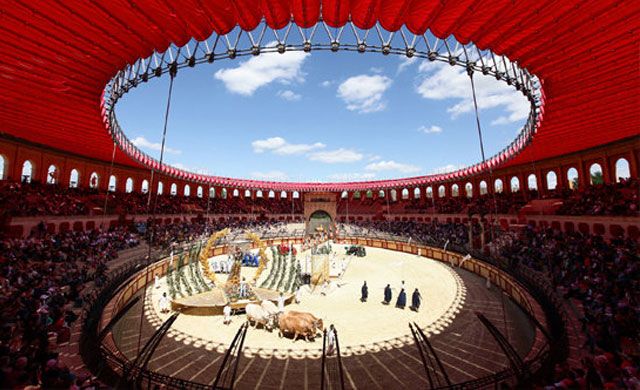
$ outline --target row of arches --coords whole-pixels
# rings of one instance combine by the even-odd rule
[[[603,183],[603,176],[601,164],[593,163],[589,170],[589,185],[598,185]],[[617,174],[617,181],[629,178],[629,164],[626,159],[621,158],[616,162]],[[567,170],[566,179],[568,187],[572,189],[577,189],[579,181],[578,170],[572,167]],[[546,176],[546,190],[555,190],[558,185],[558,179],[555,171],[549,171]],[[520,180],[517,176],[513,176],[508,182],[511,193],[521,191],[522,187]],[[528,190],[538,190],[538,181],[536,175],[532,173],[527,178],[526,186]],[[501,178],[494,179],[493,188],[496,193],[501,193],[505,191],[505,184]],[[453,184],[450,188],[450,193],[452,197],[457,197],[462,195],[462,190],[458,184]],[[473,183],[467,182],[464,186],[464,195],[469,198],[473,197]],[[488,186],[486,181],[482,180],[479,184],[479,189],[480,195],[484,195],[488,193]],[[442,198],[446,196],[447,187],[443,184],[437,187],[437,197]],[[405,200],[410,198],[410,190],[405,188],[400,191],[400,198]],[[398,195],[397,190],[393,189],[389,191],[389,196],[392,201],[398,200]],[[413,198],[420,198],[422,192],[420,188],[414,188],[413,193]],[[427,198],[433,198],[433,188],[430,186],[425,190]],[[353,193],[353,198],[357,199],[364,197],[359,191]],[[383,198],[387,195],[385,191],[381,190],[377,193],[379,198]],[[365,198],[373,198],[373,191],[367,191],[364,196]],[[341,196],[343,199],[348,197],[348,193],[344,191]]]
[[[630,177],[630,169],[629,162],[624,158],[619,158],[615,165],[615,180],[619,181]],[[588,184],[597,185],[604,183],[602,166],[598,163],[593,163],[589,168]],[[450,196],[457,197],[463,195],[473,197],[473,183],[466,183],[462,190],[457,183],[450,186]],[[570,167],[564,176],[568,188],[575,189],[579,186],[580,180],[578,170],[574,167]],[[28,183],[32,181],[34,172],[34,164],[29,160],[25,160],[22,165],[21,180]],[[555,190],[558,186],[558,177],[556,172],[552,170],[545,173],[546,190]],[[47,170],[46,183],[51,184],[58,184],[60,171],[56,165],[50,165]],[[79,171],[75,168],[70,171],[69,182],[69,187],[76,188],[80,186],[81,180]],[[93,172],[89,175],[88,188],[98,188],[101,178],[97,172]],[[522,187],[520,180],[516,175],[509,180],[509,188],[511,192],[519,192]],[[527,190],[538,190],[538,181],[535,174],[530,174],[527,178]],[[114,193],[118,188],[118,178],[114,175],[110,175],[107,188]],[[493,184],[494,191],[501,194],[505,189],[505,184],[501,178],[496,178]],[[135,191],[134,180],[130,177],[125,180],[125,192],[130,193]],[[5,179],[6,159],[0,154],[0,180]],[[480,196],[488,193],[487,183],[483,180],[479,184]],[[140,192],[149,193],[149,183],[146,179],[141,182]],[[438,197],[445,197],[447,188],[443,185],[439,185],[437,193]],[[374,192],[368,191],[363,195],[356,191],[353,197],[357,199],[363,196],[371,198]],[[183,188],[183,196],[191,196],[191,186],[187,183]],[[402,199],[409,199],[410,192],[406,188],[401,190],[400,195]],[[174,182],[170,187],[170,195],[178,195],[178,189]],[[196,188],[196,196],[200,198],[205,194],[201,185]],[[427,198],[433,198],[433,190],[430,186],[425,189]],[[421,198],[421,188],[414,188],[413,193],[415,198]],[[397,200],[397,190],[390,190],[390,196],[392,200]],[[157,193],[162,194],[164,190],[162,182],[158,182]],[[220,198],[227,198],[227,189],[220,189]],[[234,189],[230,196],[237,197],[241,194],[238,189]],[[255,193],[256,198],[263,198],[263,192],[258,189]],[[215,189],[211,187],[209,197],[216,197]],[[275,198],[275,191],[269,191],[267,198]],[[251,190],[245,190],[244,197],[251,197]],[[280,198],[287,198],[287,192],[281,191]],[[299,193],[293,191],[292,198],[299,198]],[[378,197],[385,197],[384,191],[380,191]],[[347,196],[345,191],[343,197]]]

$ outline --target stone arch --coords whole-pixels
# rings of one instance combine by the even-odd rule
[[[512,193],[519,192],[520,190],[520,181],[518,177],[517,176],[513,176],[511,179],[510,184],[510,188]]]
[[[8,165],[8,161],[6,157],[4,155],[0,154],[0,180],[5,180],[7,176],[6,172],[7,172]]]
[[[108,187],[108,191],[113,192],[115,192],[117,189],[117,178],[115,175],[111,175],[109,178]]]
[[[100,180],[100,178],[99,176],[96,172],[92,172],[90,176],[89,183],[89,188],[95,189],[98,188]]]
[[[482,180],[479,185],[479,191],[480,195],[485,195],[488,193],[488,189],[487,182],[484,180]]]
[[[553,171],[549,171],[546,176],[546,182],[547,190],[555,190],[557,186],[557,176],[555,172]]]
[[[134,188],[134,183],[132,178],[130,177],[128,178],[127,179],[125,185],[125,191],[126,193],[130,193],[133,192]]]
[[[454,197],[458,197],[459,195],[459,188],[458,184],[453,184],[451,187],[451,196]]]
[[[22,167],[21,176],[21,181],[25,183],[31,183],[35,169],[33,163],[29,160],[25,160],[23,163]]]
[[[537,179],[536,175],[532,173],[528,177],[528,189],[531,190],[537,190],[538,188]]]
[[[46,183],[49,184],[58,184],[59,174],[59,170],[57,166],[53,164],[52,164],[48,167],[47,172]]]
[[[74,168],[70,171],[69,182],[69,187],[72,188],[78,188],[80,184],[80,175],[78,170]]]
[[[497,193],[502,193],[504,189],[504,185],[502,179],[496,179],[494,182],[494,192]]]
[[[467,198],[472,198],[473,196],[473,184],[469,182],[468,181],[465,185],[465,190]]]
[[[598,163],[594,163],[589,167],[590,183],[592,185],[599,185],[604,183],[602,166]]]
[[[626,179],[630,178],[630,167],[629,163],[627,159],[623,157],[621,157],[616,161],[615,166],[615,181],[619,183],[622,179]]]
[[[575,190],[579,187],[579,176],[578,171],[575,167],[570,167],[567,171],[566,178],[567,180],[568,188]]]

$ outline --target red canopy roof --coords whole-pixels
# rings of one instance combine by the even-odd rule
[[[271,28],[284,27],[292,17],[299,26],[313,26],[320,16],[331,27],[343,26],[350,19],[360,28],[369,28],[378,22],[387,30],[394,31],[405,25],[412,33],[422,34],[428,29],[443,39],[452,34],[462,43],[474,42],[478,47],[506,55],[543,80],[546,97],[544,120],[530,145],[506,165],[521,164],[583,149],[640,134],[640,54],[640,4],[635,1],[599,0],[582,1],[524,0],[464,0],[450,1],[428,0],[324,0],[298,0],[182,0],[178,2],[155,0],[74,2],[39,0],[14,0],[3,3],[0,20],[2,57],[0,71],[0,131],[30,141],[104,161],[111,161],[113,142],[103,123],[100,102],[104,86],[119,69],[141,57],[148,57],[154,50],[163,51],[172,43],[181,46],[192,37],[202,41],[213,32],[224,34],[237,24],[248,31],[254,29],[263,17]],[[305,190],[377,188],[382,183],[270,183],[237,179],[237,186]],[[131,166],[141,166],[118,149],[115,162]],[[418,180],[413,178],[383,183],[405,185]],[[230,183],[227,178],[210,178],[212,182]]]

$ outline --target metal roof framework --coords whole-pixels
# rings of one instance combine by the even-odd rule
[[[539,79],[543,89],[544,117],[530,141],[517,155],[499,162],[496,168],[527,163],[581,150],[638,135],[640,127],[640,54],[640,4],[633,1],[599,0],[572,1],[568,0],[468,0],[452,1],[428,0],[184,0],[176,4],[165,0],[126,0],[71,2],[60,0],[4,0],[0,9],[0,87],[0,131],[29,141],[103,161],[111,161],[114,141],[104,123],[103,89],[118,72],[142,58],[186,46],[193,40],[203,42],[215,34],[222,37],[235,30],[252,31],[256,37],[262,23],[272,30],[281,30],[294,23],[297,29],[329,28],[366,30],[395,33],[395,37],[428,35],[450,43],[451,36],[462,45],[472,44],[482,52],[489,50],[497,56],[504,56]],[[314,187],[298,183],[286,183],[288,188],[303,191],[314,189],[363,190],[384,186],[356,183],[314,183]],[[277,189],[276,184],[235,179],[231,185],[244,188]],[[115,154],[115,163],[141,168],[141,163],[119,148]],[[388,183],[392,187],[408,186],[419,183],[412,178]]]

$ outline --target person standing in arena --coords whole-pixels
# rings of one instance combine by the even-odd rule
[[[417,312],[418,311],[421,304],[421,295],[417,288],[416,288],[413,293],[412,296],[412,306],[410,307],[411,309],[412,310]]]
[[[230,324],[231,322],[231,309],[230,305],[227,304],[223,309],[224,319],[223,323],[226,325]]]
[[[331,356],[334,355],[336,348],[336,338],[335,329],[333,324],[331,324],[327,333],[327,356]]]
[[[406,305],[406,294],[404,289],[401,289],[401,290],[398,296],[396,304],[396,308],[404,309]]]
[[[392,298],[392,291],[389,283],[387,285],[384,290],[384,298],[383,303],[388,305],[390,302]]]
[[[284,296],[282,292],[280,292],[277,302],[278,306],[278,312],[280,313],[284,313],[285,300]]]
[[[364,281],[364,283],[361,289],[361,302],[366,302],[368,298],[368,287],[366,281]]]
[[[170,310],[170,302],[167,296],[166,292],[164,292],[160,298],[158,304],[160,311],[160,312],[164,314],[169,312]]]

